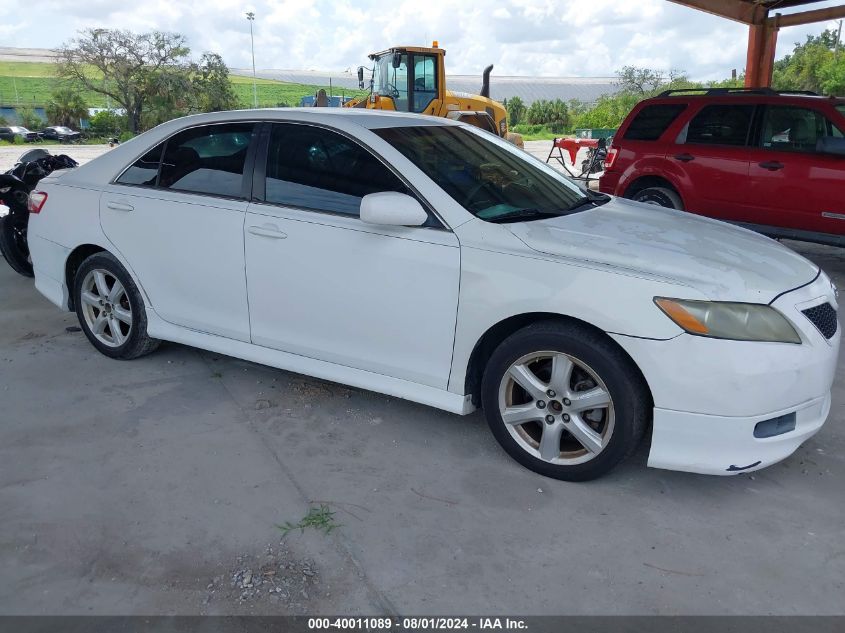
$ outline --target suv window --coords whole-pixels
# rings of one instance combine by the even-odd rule
[[[155,186],[162,154],[164,147],[164,143],[161,143],[140,158],[120,175],[116,182],[122,184],[149,186]]]
[[[826,118],[821,112],[811,109],[794,106],[768,106],[764,119],[761,143],[763,148],[785,151],[815,152],[817,140],[826,136],[843,137],[843,132]]]
[[[755,107],[754,105],[711,105],[705,107],[690,121],[686,130],[685,142],[699,144],[743,146],[747,144]]]
[[[651,141],[659,139],[662,134],[677,118],[686,107],[686,104],[657,104],[645,106],[630,123],[623,137],[627,140],[642,140]]]
[[[254,123],[229,123],[198,127],[183,131],[168,140],[162,160],[158,186],[163,188],[229,197],[241,197],[245,160],[253,135]]]
[[[268,149],[265,198],[267,202],[289,206],[358,216],[362,197],[372,193],[391,191],[408,193],[407,188],[390,170],[369,152],[354,142],[335,132],[314,126],[291,124],[274,124]]]

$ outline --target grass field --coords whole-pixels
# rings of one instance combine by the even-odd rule
[[[0,61],[0,105],[11,106],[44,106],[54,92],[63,86],[64,82],[55,76],[54,65],[49,63]],[[258,101],[259,107],[269,107],[284,103],[297,107],[302,97],[315,94],[318,89],[323,88],[328,92],[328,86],[316,86],[283,82],[264,79],[256,79]],[[252,77],[230,75],[233,88],[243,107],[249,107],[253,104]],[[94,92],[84,91],[83,97],[89,107],[99,108],[114,104],[108,104],[105,96]]]

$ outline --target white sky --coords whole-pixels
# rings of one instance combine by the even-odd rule
[[[251,66],[249,28],[244,11],[255,10],[255,51],[257,68],[344,71],[366,63],[366,54],[395,45],[428,45],[436,38],[447,51],[447,71],[456,74],[479,74],[488,63],[495,63],[495,75],[608,76],[624,65],[683,70],[696,80],[726,78],[734,67],[741,73],[745,65],[747,27],[673,4],[665,0],[449,0],[199,0],[195,2],[167,0],[30,0],[25,7],[11,0],[1,0],[0,9],[4,46],[53,48],[73,37],[77,29],[92,27],[127,28],[136,31],[155,29],[176,31],[187,35],[194,57],[207,50],[220,52],[231,68]],[[837,25],[832,22],[780,30],[778,57],[790,52],[794,43]],[[834,1],[818,3],[813,8],[843,4]]]

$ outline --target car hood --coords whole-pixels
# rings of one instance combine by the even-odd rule
[[[583,212],[549,219],[503,225],[532,250],[581,262],[590,262],[624,270],[630,274],[641,275],[687,285],[697,289],[713,300],[756,302],[768,303],[780,294],[808,283],[818,275],[818,268],[803,257],[769,238],[740,227],[679,211],[613,198],[609,202]]]

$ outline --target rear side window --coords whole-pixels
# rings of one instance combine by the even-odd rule
[[[147,186],[155,186],[162,154],[164,147],[164,143],[161,143],[139,159],[125,171],[117,180],[117,182],[123,184]]]
[[[162,161],[158,185],[163,188],[228,197],[241,197],[243,190],[243,175],[247,152],[252,141],[254,123],[229,123],[188,129],[170,138],[166,145]]]
[[[623,137],[627,140],[636,140],[653,141],[658,139],[686,108],[686,104],[656,104],[643,107],[630,123]]]
[[[711,105],[702,109],[690,122],[686,131],[686,143],[717,145],[743,146],[747,144],[755,107],[751,105]]]
[[[268,149],[265,198],[267,202],[282,205],[357,216],[363,196],[373,193],[390,191],[408,193],[407,188],[396,176],[367,150],[336,132],[312,126],[291,124],[274,124]]]

